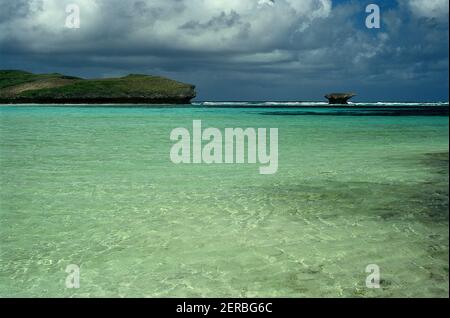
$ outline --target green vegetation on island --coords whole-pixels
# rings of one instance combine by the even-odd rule
[[[86,79],[54,73],[55,74],[35,74],[23,71],[9,70],[0,70],[0,104],[19,103],[48,103],[52,104],[67,103],[71,104],[86,103],[96,104],[100,103],[111,104],[123,103],[140,104],[187,104],[196,96],[195,86],[175,81],[164,77],[133,74],[120,78]]]

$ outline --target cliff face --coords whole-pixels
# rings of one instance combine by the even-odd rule
[[[357,95],[353,93],[332,93],[325,96],[328,100],[330,105],[331,104],[348,104],[348,100]]]
[[[86,104],[106,103],[115,104],[119,103],[146,104],[188,104],[196,95],[195,86],[186,84],[162,77],[134,74],[119,78],[94,79],[90,80],[58,74],[35,74],[19,71],[0,71],[0,103],[43,103],[47,104],[80,103]]]

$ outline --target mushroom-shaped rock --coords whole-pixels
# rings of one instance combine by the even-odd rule
[[[331,104],[348,104],[348,100],[357,95],[353,93],[332,93],[325,96],[328,100],[330,105]]]

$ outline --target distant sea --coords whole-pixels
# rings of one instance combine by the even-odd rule
[[[449,297],[449,248],[448,167],[449,131],[448,103],[358,103],[343,107],[329,107],[325,103],[223,102],[199,102],[185,107],[137,107],[126,105],[112,108],[83,105],[69,107],[20,105],[0,107],[0,297],[389,297]],[[206,127],[227,128],[279,128],[279,170],[275,175],[260,175],[256,165],[175,165],[170,160],[170,132],[177,127],[192,129],[192,121],[199,118]],[[381,273],[381,289],[366,288],[366,266],[376,263]],[[80,289],[66,289],[66,267],[72,263],[80,267]]]

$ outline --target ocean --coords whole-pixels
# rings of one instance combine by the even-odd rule
[[[449,138],[448,103],[375,103],[353,104],[346,108],[330,107],[323,103],[223,102],[201,102],[185,107],[99,107],[84,105],[66,107],[0,106],[0,297],[449,297],[449,260],[448,160]],[[227,128],[278,128],[278,169],[275,174],[261,175],[256,164],[175,164],[170,160],[171,131],[178,127],[192,128],[193,120],[201,120],[204,127]],[[79,288],[68,288],[66,270],[71,264],[79,268]],[[379,288],[368,288],[369,268],[379,268]]]

